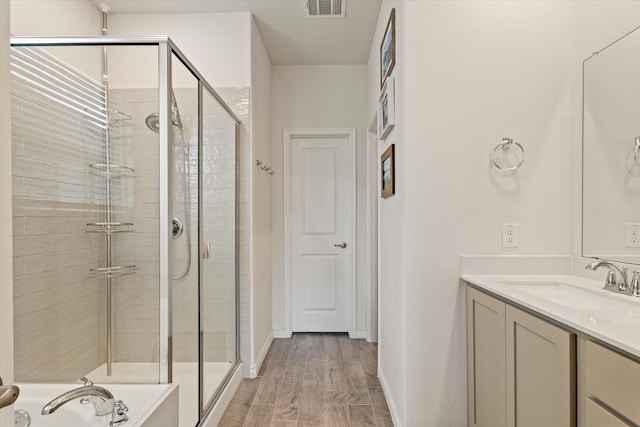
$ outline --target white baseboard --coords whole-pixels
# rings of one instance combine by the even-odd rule
[[[291,338],[292,334],[293,333],[282,330],[274,330],[273,333],[273,338],[282,338],[284,339]]]
[[[200,425],[204,427],[216,427],[220,422],[235,393],[243,380],[242,371],[242,366],[238,366],[229,382],[215,404],[208,416],[204,419]]]
[[[285,339],[290,338],[291,338],[293,333],[282,330],[274,330],[273,333],[273,338]],[[357,330],[354,337],[350,335],[350,338],[357,339],[366,339],[367,335],[365,330]]]
[[[388,405],[392,418],[393,423],[395,427],[402,427],[400,420],[400,416],[396,405],[389,391],[389,387],[383,372],[379,366],[378,372],[378,376],[382,387],[383,393]]]
[[[262,348],[254,364],[252,365],[250,373],[250,378],[257,378],[258,374],[271,345],[273,340],[273,333],[270,333],[262,347]]]

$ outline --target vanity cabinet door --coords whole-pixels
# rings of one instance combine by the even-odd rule
[[[586,399],[586,427],[628,427],[631,425],[624,422],[590,399]]]
[[[559,427],[572,427],[576,425],[575,352],[576,336],[549,323],[513,307],[506,305],[506,342],[507,426],[530,427],[550,426]]]
[[[586,342],[586,386],[587,396],[601,401],[614,411],[636,424],[640,424],[640,363],[626,357],[591,341]]]
[[[468,401],[468,425],[475,427],[505,427],[506,416],[505,361],[505,303],[493,298],[470,287],[467,287],[467,301]]]

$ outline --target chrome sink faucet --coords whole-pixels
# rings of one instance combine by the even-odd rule
[[[86,385],[69,391],[62,394],[51,401],[44,406],[41,412],[42,415],[47,415],[52,413],[68,402],[80,398],[87,398],[94,406],[96,416],[101,416],[112,415],[112,420],[109,426],[117,426],[125,423],[128,419],[126,414],[128,409],[121,400],[115,400],[113,395],[105,388],[91,384],[92,385]]]
[[[634,294],[638,293],[638,289],[632,289],[633,286],[638,287],[638,279],[634,271],[634,280],[632,280],[632,286],[629,286],[627,276],[627,267],[619,267],[608,261],[597,260],[584,267],[587,269],[595,271],[599,268],[604,266],[609,268],[605,282],[604,289],[626,294]]]

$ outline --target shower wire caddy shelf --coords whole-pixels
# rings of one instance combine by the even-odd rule
[[[134,176],[135,169],[129,167],[113,164],[91,163],[93,164],[89,164],[90,170],[93,174],[99,175],[104,177],[107,179],[133,178]]]
[[[110,278],[120,276],[135,274],[138,268],[134,265],[126,265],[124,266],[116,266],[95,268],[90,270],[89,276],[92,278]]]
[[[108,126],[111,128],[128,126],[132,126],[131,122],[133,118],[131,115],[121,111],[113,109],[109,109],[107,112],[108,122]]]
[[[87,223],[87,233],[98,233],[107,234],[122,233],[131,232],[135,231],[130,227],[134,227],[134,223],[126,222],[97,222],[93,223]]]

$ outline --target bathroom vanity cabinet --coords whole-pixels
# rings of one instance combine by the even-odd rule
[[[467,286],[468,416],[469,426],[479,427],[528,426],[563,426],[572,427],[576,425],[576,335],[476,289]]]
[[[640,425],[640,363],[591,341],[587,341],[585,346],[586,352],[585,362],[586,392],[586,427],[617,426],[633,426]]]
[[[506,427],[506,304],[486,294],[467,286],[467,355],[468,399],[468,426],[473,427]]]

